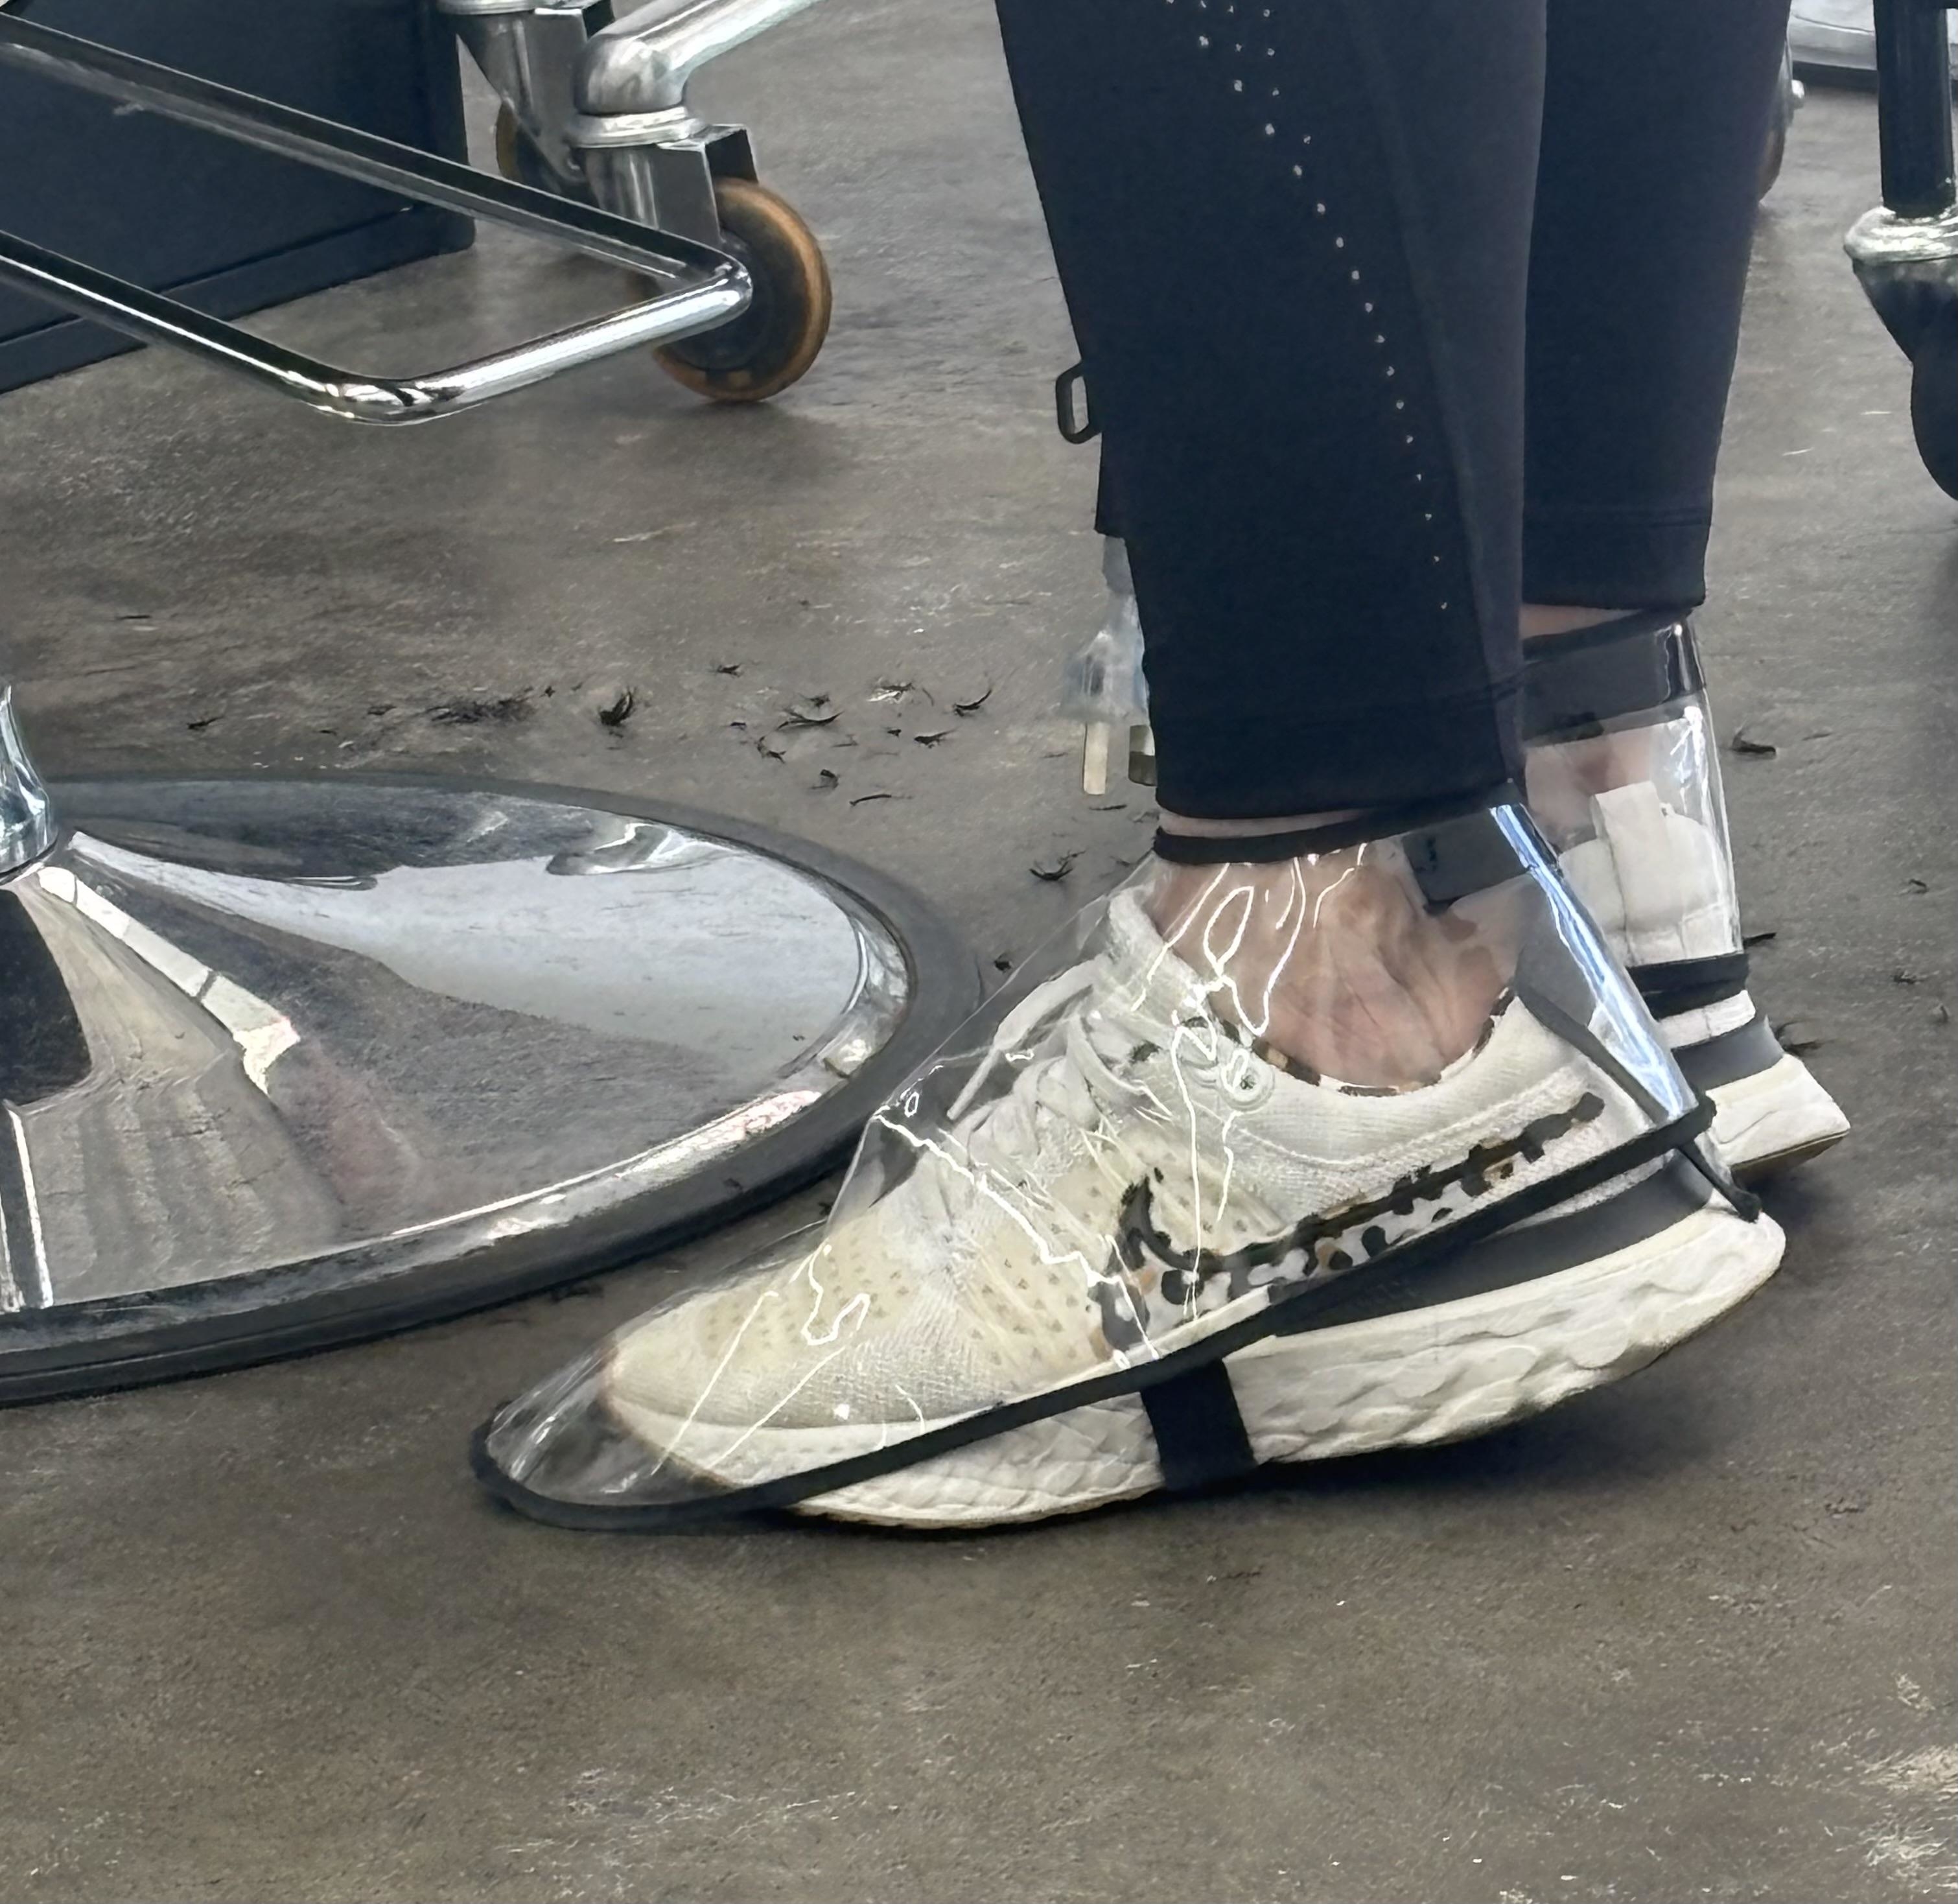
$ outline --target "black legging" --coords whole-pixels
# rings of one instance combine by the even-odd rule
[[[1788,0],[997,0],[1021,116],[1082,356],[1143,618],[1163,804],[1193,817],[1257,817],[1418,801],[1488,789],[1516,775],[1519,602],[1677,609],[1700,601],[1712,484]]]

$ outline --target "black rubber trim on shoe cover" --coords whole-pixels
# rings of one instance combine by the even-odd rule
[[[1665,611],[1647,611],[1564,633],[1531,639],[1524,643],[1525,663],[1520,719],[1526,743],[1581,737],[1641,715],[1650,715],[1703,689],[1703,677],[1690,624],[1684,617]]]
[[[1749,954],[1743,950],[1709,957],[1655,963],[1628,967],[1627,972],[1655,1017],[1662,1018],[1725,1002],[1747,989],[1750,967]]]
[[[1528,874],[1532,866],[1514,836],[1502,826],[1494,810],[1484,810],[1445,824],[1409,831],[1401,841],[1410,868],[1428,909],[1437,912],[1475,893],[1485,891]],[[1545,865],[1555,865],[1555,854],[1529,821],[1522,830],[1535,843]],[[1527,809],[1519,804],[1510,809],[1513,818],[1527,822]]]
[[[1172,833],[1158,828],[1152,846],[1156,856],[1171,863],[1185,865],[1266,863],[1339,851],[1367,843],[1488,814],[1492,808],[1510,806],[1523,811],[1523,795],[1513,785],[1505,783],[1478,793],[1364,811],[1348,820],[1313,827],[1243,835],[1212,836]],[[1545,847],[1546,859],[1554,862],[1554,855]]]
[[[1464,1251],[1446,1264],[1419,1276],[1396,1274],[1369,1279],[1342,1303],[1330,1303],[1318,1314],[1277,1332],[1281,1337],[1381,1318],[1494,1292],[1576,1268],[1645,1241],[1711,1204],[1716,1192],[1699,1173],[1676,1154],[1624,1188],[1582,1209],[1507,1230]]]
[[[1700,1093],[1764,1073],[1781,1061],[1785,1054],[1766,1015],[1760,1014],[1734,1030],[1697,1044],[1676,1048],[1672,1055],[1695,1091]]]
[[[1217,1360],[1139,1392],[1154,1436],[1164,1487],[1176,1492],[1190,1491],[1243,1475],[1258,1466],[1237,1406],[1228,1365]]]
[[[471,1469],[488,1491],[533,1519],[566,1528],[594,1531],[667,1531],[789,1507],[1081,1407],[1136,1393],[1214,1363],[1348,1296],[1351,1277],[1435,1268],[1472,1244],[1676,1151],[1704,1175],[1708,1169],[1695,1144],[1713,1121],[1712,1106],[1703,1100],[1679,1118],[1641,1134],[1613,1149],[1469,1212],[1453,1223],[1395,1245],[1345,1274],[1294,1289],[1256,1312],[1167,1355],[986,1408],[876,1450],[763,1482],[661,1504],[569,1503],[539,1493],[503,1472],[488,1452],[496,1414],[478,1427],[470,1444]]]

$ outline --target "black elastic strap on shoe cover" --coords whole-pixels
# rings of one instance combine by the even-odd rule
[[[1779,1062],[1785,1055],[1765,1014],[1759,1013],[1738,1029],[1700,1043],[1676,1048],[1672,1055],[1695,1092],[1703,1093],[1747,1077],[1758,1076]]]
[[[1627,971],[1654,1017],[1662,1018],[1725,1002],[1747,989],[1750,967],[1749,955],[1744,950],[1709,957],[1655,963],[1628,967]]]
[[[1164,1485],[1172,1491],[1189,1491],[1249,1473],[1257,1465],[1237,1407],[1228,1366],[1221,1360],[1205,1363],[1166,1381],[1139,1391],[1155,1441]]]
[[[1537,865],[1553,863],[1555,855],[1536,833],[1518,789],[1508,785],[1468,800],[1456,799],[1373,811],[1325,826],[1252,836],[1213,837],[1158,831],[1154,847],[1158,856],[1177,865],[1265,863],[1336,852],[1380,839],[1398,839],[1426,903],[1432,911],[1444,910],[1465,898],[1524,876]],[[1507,813],[1516,825],[1505,827],[1500,814]]]
[[[1503,827],[1494,810],[1485,809],[1443,823],[1410,831],[1401,841],[1411,870],[1429,909],[1443,911],[1465,898],[1521,877],[1532,868],[1513,833]],[[1540,864],[1553,863],[1551,850],[1539,842]],[[1514,817],[1521,818],[1525,812],[1519,799],[1512,811]]]
[[[1308,827],[1225,836],[1196,835],[1158,830],[1152,847],[1156,856],[1171,863],[1188,865],[1260,864],[1328,853],[1426,829],[1448,830],[1449,823],[1484,817],[1494,806],[1522,805],[1522,794],[1507,783],[1483,792],[1364,811],[1348,819]]]
[[[1760,1198],[1741,1187],[1715,1152],[1710,1139],[1682,1146],[1679,1153],[1708,1185],[1728,1203],[1737,1216],[1750,1224],[1758,1221],[1764,1211]],[[1709,1101],[1703,1100],[1709,1112],[1713,1109]]]
[[[1573,735],[1655,711],[1703,689],[1703,678],[1690,625],[1682,616],[1661,611],[1630,614],[1598,625],[1527,640],[1520,719],[1526,742]]]

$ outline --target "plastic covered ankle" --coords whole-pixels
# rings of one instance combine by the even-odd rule
[[[1143,640],[1124,544],[1111,538],[1104,541],[1103,566],[1108,591],[1103,624],[1090,641],[1069,656],[1064,673],[1061,712],[1068,719],[1124,729],[1148,721],[1148,694],[1143,671]]]
[[[1148,692],[1143,671],[1144,645],[1125,544],[1111,537],[1103,542],[1103,568],[1109,592],[1102,625],[1087,644],[1069,656],[1064,671],[1061,710],[1064,716],[1082,723],[1084,730],[1083,790],[1094,795],[1107,791],[1111,754],[1126,753],[1129,779],[1148,785],[1155,781],[1153,738],[1148,725]]]
[[[1715,740],[1690,627],[1673,617],[1636,617],[1532,643],[1526,676],[1527,787],[1531,811],[1560,856],[1566,874],[1620,958],[1643,977],[1654,967],[1674,968],[1680,996],[1741,985],[1741,925]]]
[[[1640,1003],[1519,806],[1500,806],[1339,852],[1272,864],[1186,867],[1153,861],[1084,914],[875,1116],[829,1220],[726,1277],[674,1296],[501,1411],[477,1436],[477,1472],[498,1494],[537,1516],[570,1525],[659,1527],[784,1505],[876,1522],[944,1525],[1030,1518],[1294,1455],[1297,1420],[1244,1403],[1279,1367],[1283,1342],[1345,1303],[1392,1302],[1402,1273],[1500,1279],[1524,1236],[1554,1239],[1558,1222],[1678,1166],[1706,1122]],[[1652,1222],[1739,1219],[1690,1172]],[[1472,1268],[1492,1238],[1499,1267]]]

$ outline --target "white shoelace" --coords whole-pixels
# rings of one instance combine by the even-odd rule
[[[943,1134],[926,1141],[917,1181],[933,1195],[940,1218],[955,1223],[969,1208],[986,1181],[1021,1185],[1027,1163],[1041,1149],[1044,1117],[1064,1120],[1096,1146],[1121,1150],[1124,1115],[1149,1090],[1129,1075],[1138,1046],[1161,1033],[1112,1003],[1117,988],[1104,958],[1083,961],[1038,985],[1002,1018],[984,1055],[949,1109]],[[977,1103],[1001,1065],[1010,1062],[1023,1067],[1008,1088],[988,1103]],[[1058,1037],[1057,1048],[1042,1052],[1040,1047]],[[915,1144],[920,1134],[905,1134]]]
[[[1036,986],[1001,1020],[984,1055],[950,1106],[937,1135],[894,1127],[924,1154],[914,1179],[917,1193],[930,1198],[936,1220],[956,1228],[981,1195],[1028,1189],[1028,1164],[1040,1154],[1048,1119],[1072,1126],[1110,1177],[1140,1182],[1150,1167],[1132,1141],[1139,1123],[1166,1138],[1171,1130],[1187,1133],[1189,1106],[1167,1104],[1135,1071],[1146,1052],[1202,1032],[1199,1026],[1170,1027],[1143,1011],[1104,956],[1095,957]],[[1210,1155],[1209,1145],[1178,1141],[1175,1146],[1196,1210],[1220,1207],[1233,1173],[1228,1154]],[[980,1096],[1003,1063],[1022,1067],[1009,1088],[982,1104]],[[1212,1062],[1227,1042],[1220,1029],[1209,1026],[1202,1061]],[[1073,1213],[1050,1204],[1049,1214],[1071,1228]],[[1250,1062],[1249,1055],[1231,1046],[1230,1055]],[[1078,1246],[1091,1240],[1086,1232],[1072,1239]]]

